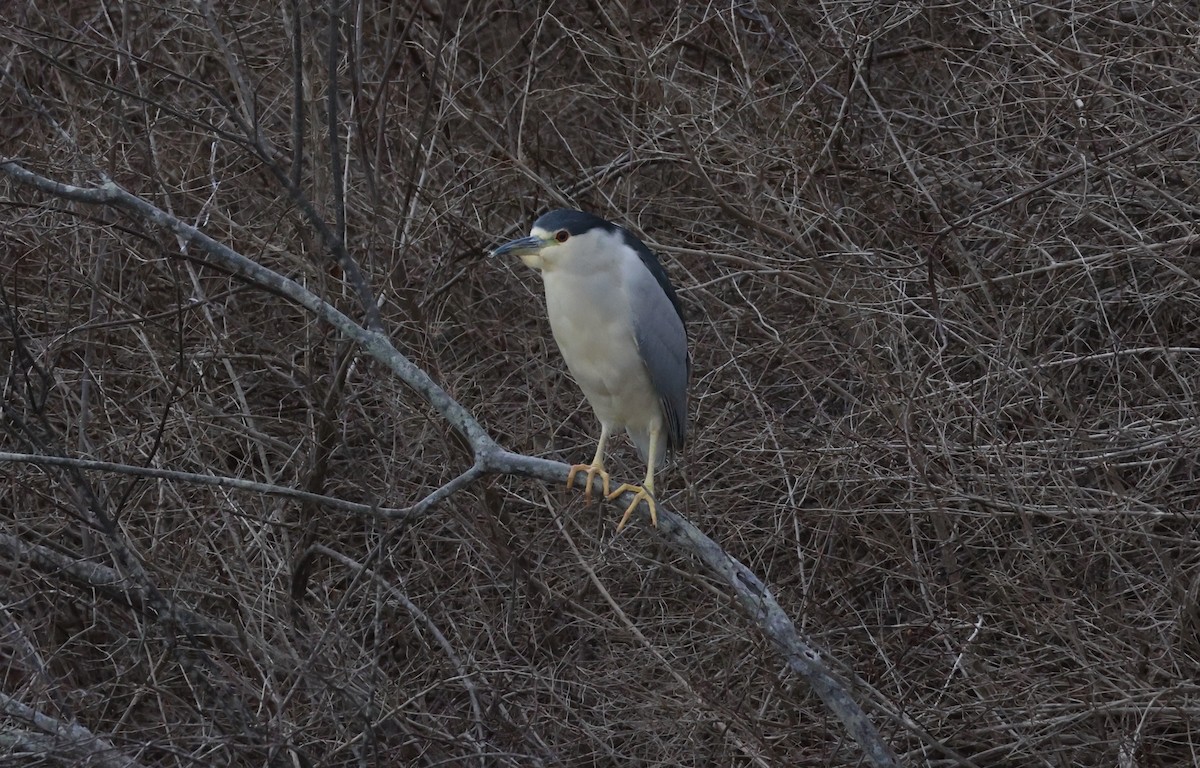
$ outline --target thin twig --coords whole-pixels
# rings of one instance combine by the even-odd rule
[[[115,473],[135,477],[152,478],[289,498],[364,516],[393,520],[408,517],[407,509],[394,509],[353,502],[281,486],[230,477],[138,466],[119,463],[61,456],[7,452],[0,452],[0,462],[26,463],[47,466],[71,467],[83,470]]]

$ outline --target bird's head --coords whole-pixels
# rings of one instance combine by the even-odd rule
[[[528,236],[509,241],[492,251],[492,256],[518,255],[527,266],[541,270],[548,270],[565,263],[581,254],[594,252],[600,240],[614,237],[618,229],[615,225],[599,217],[579,211],[564,209],[547,212],[535,221]]]

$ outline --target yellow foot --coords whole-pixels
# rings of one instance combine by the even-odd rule
[[[586,472],[585,495],[585,502],[591,503],[592,482],[598,474],[601,478],[605,497],[609,498],[610,477],[601,464],[577,464],[570,468],[566,484],[568,488],[572,488],[575,477],[579,472]]]
[[[620,496],[627,491],[635,493],[633,501],[629,505],[617,527],[617,533],[622,530],[641,501],[646,501],[649,509],[652,524],[657,528],[657,515],[655,501],[652,494],[643,487],[625,483],[610,494],[606,494],[607,500],[612,500]]]

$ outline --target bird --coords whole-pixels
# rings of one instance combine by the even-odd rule
[[[541,272],[551,332],[569,370],[602,426],[592,463],[571,465],[566,486],[572,488],[577,474],[586,473],[585,501],[590,502],[593,482],[599,476],[606,500],[614,500],[627,491],[635,494],[616,529],[620,533],[639,504],[645,501],[654,527],[658,526],[654,474],[667,455],[682,450],[688,430],[688,390],[691,366],[684,315],[674,288],[655,254],[627,229],[590,213],[562,208],[548,212],[535,219],[529,235],[505,243],[492,251],[493,257],[517,255],[525,265]],[[610,492],[610,476],[603,463],[608,438],[623,427],[648,468],[641,486],[625,483]]]

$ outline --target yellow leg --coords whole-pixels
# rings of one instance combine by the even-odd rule
[[[606,495],[609,500],[615,499],[627,491],[635,494],[633,499],[625,511],[617,527],[617,533],[622,530],[641,501],[645,501],[648,507],[653,526],[657,528],[657,514],[654,496],[654,463],[659,436],[659,431],[651,431],[649,444],[647,474],[642,485],[623,484],[613,492]]]
[[[591,464],[574,464],[570,469],[566,483],[568,488],[572,488],[575,477],[579,472],[586,472],[585,495],[585,501],[590,503],[591,497],[592,482],[597,475],[601,477],[604,494],[607,499],[609,495],[610,477],[603,465],[603,458],[606,444],[610,431],[608,425],[602,424],[601,434],[598,443],[597,449]]]

